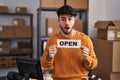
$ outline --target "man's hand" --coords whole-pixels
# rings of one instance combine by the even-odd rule
[[[83,46],[81,46],[83,57],[86,58],[89,54],[89,49],[87,47]]]
[[[55,45],[53,45],[49,47],[49,56],[50,58],[54,58],[54,57],[57,52],[57,46]]]

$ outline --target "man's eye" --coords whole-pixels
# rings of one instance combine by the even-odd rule
[[[69,19],[70,22],[72,19]]]
[[[65,19],[60,19],[63,21],[65,21]]]

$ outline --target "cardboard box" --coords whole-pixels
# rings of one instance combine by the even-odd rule
[[[59,22],[58,24],[58,19],[54,18],[48,18],[46,21],[46,28],[47,26],[46,31],[47,36],[51,36],[59,32],[60,31]],[[74,29],[79,30],[77,31],[83,32],[83,20],[78,19],[77,18],[74,26]],[[53,23],[54,23],[54,24],[53,25]]]
[[[32,36],[32,27],[30,26],[9,26],[11,25],[7,26],[3,25],[5,26],[1,26],[0,29],[0,38],[31,38]]]
[[[110,79],[111,80],[120,80],[120,71],[119,73],[113,72],[109,75],[111,76]]]
[[[64,5],[64,0],[48,0],[50,1],[46,0],[40,0],[40,7],[45,8],[58,8]]]
[[[46,21],[46,28],[47,26],[46,30],[47,34],[46,32],[47,36],[51,36],[59,32],[60,30],[59,24],[57,19],[55,18],[48,18]]]
[[[6,6],[0,6],[0,13],[7,13],[8,11],[8,7]]]
[[[0,57],[0,67],[8,67],[8,58],[6,57]]]
[[[101,39],[112,40],[120,40],[120,20],[118,21],[97,21],[95,24],[95,29],[96,27],[98,31],[97,32],[97,37]]]
[[[73,8],[80,9],[88,9],[88,0],[67,0],[67,5],[69,5],[73,7]]]
[[[32,36],[32,27],[31,26],[27,26],[21,27],[17,26],[16,29],[15,37],[18,38],[31,38]]]
[[[10,50],[10,42],[8,41],[0,41],[0,54],[8,54]]]
[[[99,63],[96,69],[92,71],[94,72],[94,73],[98,75],[98,76],[104,80],[110,80],[110,73],[113,72],[120,72],[120,61],[119,63],[120,59],[119,57],[120,55],[120,41],[116,41],[106,40],[94,38],[92,38],[93,44],[95,51],[96,54],[98,58],[98,63]]]
[[[13,25],[16,26],[25,26],[25,20],[20,18],[14,18],[13,21]]]
[[[27,8],[25,7],[16,7],[15,9],[16,13],[27,13]]]
[[[0,38],[14,38],[15,36],[15,27],[14,26],[6,25],[2,25],[4,26],[0,26]]]
[[[8,56],[8,62],[9,60],[8,66],[13,67],[11,66],[16,66],[17,65],[16,62],[16,56]]]
[[[16,56],[6,56],[4,57],[0,57],[0,67],[9,67],[16,66]]]
[[[82,19],[76,19],[74,27],[75,30],[82,32],[84,31],[84,24]]]

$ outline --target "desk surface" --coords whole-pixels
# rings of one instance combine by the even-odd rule
[[[54,80],[51,78],[51,74],[44,74],[44,80]],[[30,78],[30,80],[36,80],[38,79],[34,79]]]

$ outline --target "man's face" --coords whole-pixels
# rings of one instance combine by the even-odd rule
[[[72,32],[75,21],[75,17],[70,15],[60,15],[59,19],[58,20],[61,30],[65,35],[68,35],[72,33],[70,32]]]

